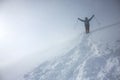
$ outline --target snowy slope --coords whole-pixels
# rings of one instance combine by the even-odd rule
[[[119,37],[120,29],[120,24],[116,24],[118,25],[112,25],[101,27],[97,29],[93,29],[90,34],[81,34],[80,37],[78,44],[73,48],[63,55],[51,60],[47,61],[42,64],[41,64],[36,68],[28,73],[25,74],[23,78],[23,80],[120,80],[120,35]]]

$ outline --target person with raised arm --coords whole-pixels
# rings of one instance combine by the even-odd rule
[[[92,19],[94,16],[93,14],[90,18],[86,17],[85,16],[85,20],[79,18],[77,19],[83,22],[84,22],[86,33],[89,33],[90,31],[90,23],[89,23]]]

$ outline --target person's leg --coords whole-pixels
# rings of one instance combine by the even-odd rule
[[[88,25],[88,27],[88,34],[90,29]]]
[[[86,33],[89,33],[89,27],[87,25],[86,29]]]
[[[88,33],[87,26],[85,26],[85,30],[87,34]]]

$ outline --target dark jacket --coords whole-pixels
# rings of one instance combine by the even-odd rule
[[[92,17],[88,19],[89,18],[85,17],[85,20],[83,20],[79,18],[77,19],[79,20],[83,22],[84,22],[85,26],[85,27],[89,27],[90,26],[89,22],[91,21],[94,16],[94,14]]]

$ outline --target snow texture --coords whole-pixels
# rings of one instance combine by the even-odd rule
[[[91,31],[91,33],[89,34],[81,34],[79,40],[78,44],[73,48],[63,55],[51,60],[45,62],[41,64],[36,68],[29,72],[24,75],[23,80],[120,80],[120,39],[119,35],[120,31],[120,25],[112,26],[106,26],[102,28],[102,27],[99,29]]]

